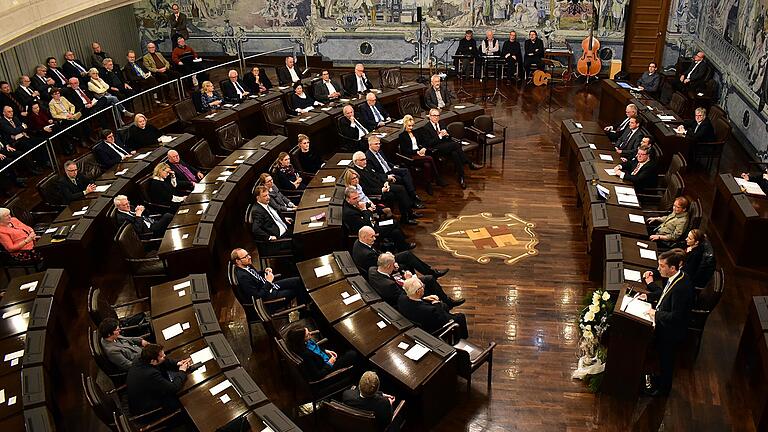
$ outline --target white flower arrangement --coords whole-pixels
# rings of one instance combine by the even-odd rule
[[[596,390],[602,380],[596,379],[604,370],[605,350],[600,351],[600,341],[601,337],[608,327],[608,320],[613,308],[610,293],[599,289],[592,293],[591,301],[587,300],[586,304],[581,313],[579,321],[579,327],[581,331],[581,339],[579,345],[581,355],[579,359],[577,369],[572,373],[573,378],[584,379],[590,388]]]

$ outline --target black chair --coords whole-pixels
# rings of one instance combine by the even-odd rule
[[[667,188],[670,180],[674,174],[684,174],[687,168],[687,162],[683,154],[678,152],[673,155],[670,161],[669,167],[665,173],[657,175],[657,188],[652,190],[659,192],[661,192]],[[650,190],[647,188],[646,192]]]
[[[716,139],[710,142],[698,142],[692,144],[692,156],[693,162],[702,162],[708,174],[714,165],[715,169],[715,173],[719,172],[720,161],[723,150],[731,135],[732,128],[727,118],[720,118],[712,122],[715,131]]]
[[[480,368],[486,362],[488,366],[487,377],[487,388],[490,393],[492,382],[493,352],[496,345],[495,341],[490,343],[485,349],[466,340],[461,340],[453,346],[457,351],[457,367],[458,375],[464,378],[467,382],[467,388],[468,398],[471,394],[471,385],[473,372]]]
[[[719,302],[724,291],[724,273],[721,267],[715,273],[710,284],[699,293],[694,308],[692,309],[688,326],[688,331],[693,334],[694,347],[693,358],[696,359],[700,350],[701,341],[706,322],[709,316]]]
[[[128,224],[123,224],[118,230],[115,236],[114,240],[118,245],[124,260],[128,265],[129,269],[129,273],[134,281],[134,285],[137,297],[140,297],[139,292],[139,288],[135,283],[137,279],[145,281],[148,280],[167,279],[167,270],[165,261],[159,258],[156,251],[146,251],[143,243],[135,231],[132,225]]]
[[[81,174],[87,178],[94,180],[99,178],[104,172],[104,171],[96,160],[95,155],[91,152],[90,152],[74,160],[78,169],[78,173]]]
[[[459,142],[464,153],[474,153],[477,161],[481,148],[480,144],[475,139],[477,138],[472,135],[475,135],[471,129],[464,126],[463,122],[453,122],[446,125],[446,130],[452,139]]]
[[[685,188],[685,184],[681,173],[678,172],[671,175],[668,179],[665,189],[659,194],[638,193],[637,195],[644,208],[646,213],[666,214],[665,212],[672,207],[674,200],[678,197],[682,195]]]
[[[401,67],[395,67],[391,68],[379,68],[379,77],[380,87],[383,89],[393,89],[397,88],[402,85],[403,81]]]
[[[674,92],[669,103],[669,108],[683,118],[690,118],[690,115],[688,105],[688,98],[682,93],[678,91]]]
[[[406,115],[410,115],[416,117],[422,116],[425,111],[422,106],[421,99],[419,95],[414,93],[399,98],[397,102],[398,102],[398,109],[400,113],[401,118]]]
[[[59,212],[55,211],[30,211],[24,204],[21,195],[17,193],[10,197],[2,206],[10,210],[12,216],[17,218],[25,224],[33,228],[36,233],[41,234],[45,232],[49,227],[52,221],[58,216]]]
[[[230,152],[238,149],[247,141],[242,136],[239,127],[236,122],[230,122],[216,129],[216,133],[221,147]]]
[[[149,186],[153,176],[149,175],[140,179],[136,182],[142,199],[146,205],[148,211],[152,214],[175,213],[176,207],[173,207],[164,203],[159,203],[153,200],[153,198],[149,192]]]
[[[117,412],[113,413],[116,427],[116,432],[149,432],[158,431],[166,429],[165,424],[171,419],[181,413],[181,409],[175,411],[149,423],[142,425],[137,425],[135,421],[135,417],[129,417],[124,414],[120,415]]]
[[[192,163],[203,170],[208,171],[216,167],[224,158],[223,156],[215,156],[209,145],[205,139],[202,139],[191,148]]]
[[[66,208],[68,203],[61,202],[56,192],[57,174],[55,173],[51,173],[43,178],[36,184],[36,188],[45,205],[49,208],[55,211],[61,211]]]
[[[112,318],[117,319],[120,324],[122,333],[128,336],[139,336],[145,334],[149,328],[149,324],[151,317],[148,313],[142,311],[129,316],[124,314],[118,314],[117,309],[126,308],[136,305],[144,304],[147,310],[149,309],[149,297],[138,298],[134,300],[122,303],[112,304],[102,295],[100,289],[90,286],[87,297],[87,311],[93,323],[97,326],[106,318]]]
[[[488,115],[481,115],[474,119],[472,128],[476,133],[476,140],[482,147],[483,155],[482,160],[485,164],[487,150],[490,150],[491,162],[493,154],[493,145],[502,144],[502,160],[505,160],[506,150],[506,126],[494,121],[492,116]]]
[[[283,239],[269,240],[255,240],[254,243],[258,252],[259,266],[263,269],[269,266],[269,260],[287,259],[291,259],[295,256],[292,250],[292,239],[288,238]],[[254,204],[250,203],[246,208],[244,219],[244,223],[247,229],[250,233],[253,222],[252,214]]]
[[[34,272],[41,271],[44,267],[43,261],[32,262],[24,261],[20,261],[15,258],[3,248],[0,248],[0,265],[3,269],[7,279],[10,280],[11,276],[10,270],[15,269],[23,269],[26,275]]]
[[[389,425],[383,429],[377,425],[374,413],[369,411],[358,409],[333,400],[330,400],[321,402],[321,409],[325,420],[332,430],[338,432],[385,432],[395,430],[399,430],[405,425],[405,401],[402,399],[394,409],[392,419]]]
[[[175,114],[177,119],[184,127],[184,128],[188,129],[193,127],[192,119],[197,116],[199,112],[192,98],[188,98],[174,104],[173,105],[173,110]],[[199,98],[199,93],[195,92],[198,94]]]
[[[89,352],[100,370],[112,380],[113,384],[118,385],[124,385],[127,372],[120,369],[113,364],[106,356],[101,345],[100,340],[101,339],[97,330],[92,330],[89,326],[88,333],[89,333],[88,340]]]
[[[264,116],[267,123],[269,134],[274,135],[280,135],[287,136],[284,123],[288,117],[284,106],[281,99],[277,99],[269,102],[263,105],[262,110]]]

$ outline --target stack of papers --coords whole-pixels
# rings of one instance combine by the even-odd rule
[[[617,186],[614,188],[617,194],[617,200],[620,205],[624,205],[636,207],[640,207],[639,202],[634,189],[629,187]]]
[[[651,308],[651,304],[647,302],[625,295],[622,302],[621,310],[639,318],[643,319],[649,322],[651,322],[648,312]]]
[[[146,153],[139,154],[134,157],[134,159],[139,160],[141,160],[145,158],[151,154],[151,152],[144,152]]]
[[[615,169],[611,168],[609,169],[607,168],[603,170],[609,175],[614,176],[616,176],[617,175]]]
[[[764,196],[766,195],[757,183],[746,180],[740,177],[734,177],[734,179],[740,186],[744,188],[745,192],[749,194]]]
[[[641,274],[639,271],[628,269],[624,269],[623,272],[624,277],[625,281],[641,282]]]
[[[159,137],[159,141],[164,144],[173,141],[176,137],[169,136],[165,135]]]
[[[630,214],[628,215],[630,222],[645,224],[645,220],[643,216],[641,215]]]
[[[21,285],[19,289],[23,291],[25,290],[29,290],[29,292],[34,292],[38,283],[38,281],[33,281]]]
[[[601,160],[610,162],[613,161],[613,157],[609,155],[604,154],[600,154],[599,156]]]
[[[206,188],[205,184],[200,183],[196,183],[194,187],[192,192],[191,193],[197,194],[202,193],[204,192]]]
[[[646,259],[655,261],[657,259],[657,255],[655,251],[649,249],[641,248],[639,250],[640,257]]]
[[[210,348],[206,346],[206,348],[191,354],[190,358],[191,357],[193,364],[201,364],[206,362],[209,360],[213,359],[213,354]]]
[[[658,117],[660,119],[665,122],[673,121],[675,120],[675,116],[671,115],[663,115],[659,114]]]
[[[322,183],[332,183],[336,181],[336,178],[333,176],[327,176],[322,178]]]
[[[111,185],[112,184],[108,184],[106,185],[100,185],[96,186],[95,191],[96,192],[101,193],[107,191]],[[127,169],[123,170],[122,171],[120,174],[121,174],[128,170]]]

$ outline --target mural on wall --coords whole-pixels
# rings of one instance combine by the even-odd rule
[[[356,33],[397,34],[404,39],[417,43],[412,37],[414,28],[418,28],[417,8],[421,8],[425,28],[431,32],[428,43],[442,41],[445,37],[459,35],[466,29],[476,29],[479,38],[486,28],[495,28],[499,38],[504,39],[508,31],[515,29],[520,33],[519,38],[523,39],[528,30],[537,29],[545,39],[552,37],[558,40],[583,38],[596,20],[598,25],[597,35],[617,42],[622,41],[626,22],[625,12],[630,0],[594,0],[594,4],[584,0],[252,0],[180,0],[176,2],[189,19],[188,27],[192,35],[211,37],[219,42],[224,53],[236,54],[237,42],[258,39],[260,33],[270,32],[288,34],[304,43],[305,50],[314,54],[316,44],[322,42],[323,37],[335,33]],[[169,37],[168,20],[172,0],[142,0],[134,5],[143,43],[153,40],[163,43]]]

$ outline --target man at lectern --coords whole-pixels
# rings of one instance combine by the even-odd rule
[[[651,385],[645,388],[645,393],[650,396],[667,396],[671,389],[677,348],[685,338],[694,296],[693,289],[690,279],[681,269],[686,253],[681,249],[677,248],[661,253],[658,257],[658,269],[661,277],[667,280],[666,284],[662,288],[658,282],[654,280],[653,272],[649,271],[645,272],[643,276],[649,293],[639,295],[640,299],[649,301],[654,307],[648,311],[648,315],[654,323],[655,329],[655,346],[659,357],[660,375],[652,378]]]

